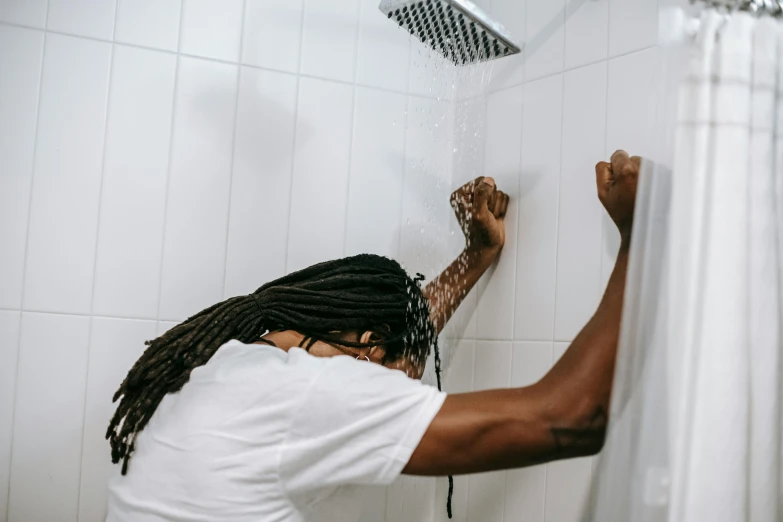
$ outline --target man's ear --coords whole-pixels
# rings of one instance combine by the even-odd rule
[[[382,343],[383,337],[371,331],[365,331],[360,337],[360,342],[372,346],[369,350],[368,357],[374,362],[382,363],[385,356],[385,346],[376,343]]]

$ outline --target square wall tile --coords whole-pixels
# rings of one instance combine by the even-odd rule
[[[47,29],[77,36],[82,36],[106,40],[112,40],[114,35],[114,26],[117,0],[49,0],[48,7]]]
[[[107,503],[107,484],[110,478],[119,475],[121,466],[111,464],[111,446],[104,436],[118,403],[112,403],[112,398],[130,369],[145,349],[144,342],[155,337],[156,321],[141,321],[122,319],[93,318],[92,323],[87,379],[84,428],[82,443],[79,507],[79,521],[105,520]]]
[[[547,474],[545,502],[545,522],[581,522],[587,505],[592,476],[592,457],[555,462],[547,464]]]
[[[540,341],[532,342],[513,342],[511,373],[511,387],[524,387],[532,385],[539,381],[552,368],[554,360],[554,354],[553,343]]]
[[[206,307],[222,300],[224,293],[226,238],[229,207],[237,85],[237,66],[190,58],[180,57],[174,116],[165,235],[159,319],[181,320]]]
[[[386,503],[387,487],[379,486],[367,486],[362,496],[362,511],[359,519],[363,522],[386,522]]]
[[[114,38],[116,42],[126,43],[170,51],[177,51],[178,46],[181,8],[182,0],[118,0],[116,25]]]
[[[290,0],[283,2],[271,2],[267,0],[246,0],[244,23],[242,53],[242,63],[295,73],[299,70],[304,0]]]
[[[0,5],[0,21],[43,29],[46,27],[47,8],[48,0],[4,0]]]
[[[243,67],[241,71],[234,152],[232,189],[226,266],[225,297],[249,293],[264,284],[285,274],[286,251],[296,117],[297,80],[295,76],[252,68]]]
[[[491,7],[492,18],[503,26],[513,39],[524,50],[520,54],[496,60],[493,65],[490,90],[499,90],[521,84],[525,79],[525,59],[524,48],[527,28],[526,17],[526,4],[537,0],[493,0]]]
[[[658,7],[658,0],[609,0],[610,4],[609,11],[609,56],[611,57],[652,46],[657,43]]]
[[[13,431],[13,452],[11,458],[11,478],[8,514],[9,521],[55,520],[75,522],[77,518],[87,368],[90,318],[81,316],[24,313],[22,318]]]
[[[101,213],[98,237],[93,312],[99,315],[150,318],[157,317],[167,180],[176,66],[176,57],[170,54],[116,44],[114,52],[113,69],[105,150]]]
[[[608,51],[608,22],[609,0],[573,0],[567,4],[565,35],[565,68],[570,69],[601,60],[606,60]]]
[[[355,94],[353,137],[346,230],[346,255],[370,253],[396,258],[399,250],[400,219],[405,157],[405,121],[407,106],[407,96],[390,92],[358,87]]]
[[[599,300],[601,254],[600,250],[602,207],[596,195],[594,165],[605,157],[606,64],[602,62],[565,73],[564,85],[563,124],[559,215],[555,332],[555,340],[571,341],[594,312]]]
[[[498,190],[506,192],[511,197],[505,218],[506,240],[504,248],[494,267],[480,282],[477,324],[477,339],[513,339],[515,283],[517,241],[518,189],[520,174],[523,115],[523,90],[521,86],[494,93],[488,97],[487,108],[485,159],[484,175],[494,178]]]
[[[25,249],[27,236],[30,195],[32,179],[39,89],[44,36],[42,32],[9,26],[0,26],[0,80],[0,144],[0,202],[0,244],[4,246],[0,251],[0,308],[21,308]]]
[[[443,372],[443,389],[448,393],[467,393],[472,391],[474,372],[475,348],[475,342],[471,340],[461,340],[457,341],[451,341],[448,347],[441,347],[441,352]]]
[[[657,95],[656,91],[658,67],[658,50],[653,48],[610,59],[608,67],[607,120],[605,157],[607,162],[613,152],[618,149],[624,149],[631,155],[649,157],[654,151],[656,139],[657,107]]]
[[[509,387],[511,382],[512,354],[512,342],[478,340],[475,344],[473,391],[478,391]]]
[[[386,522],[403,522],[429,520],[433,510],[433,500],[436,487],[435,478],[410,476],[402,475],[387,489],[386,514]]]
[[[10,470],[16,385],[19,337],[20,312],[0,311],[0,519],[6,516],[8,504],[8,492],[10,480]]]
[[[392,90],[400,92],[406,92],[408,84],[410,44],[410,34],[396,24],[391,22],[378,8],[379,4],[378,0],[361,0],[361,8],[359,26],[357,61],[357,73],[356,80],[358,84]]]
[[[525,51],[526,60],[525,67],[526,80],[536,79],[556,73],[563,70],[565,49],[565,0],[538,1],[530,0],[527,4],[527,21]]]
[[[474,474],[468,476],[468,489],[467,522],[503,522],[505,513],[506,483],[506,471],[497,471],[488,473]]]
[[[353,117],[353,86],[309,78],[300,78],[299,97],[294,155],[294,167],[288,239],[287,272],[295,271],[319,262],[342,257],[344,250],[344,241]]]
[[[243,0],[182,0],[182,12],[181,31],[179,51],[186,54],[226,61],[239,62],[242,26]]]
[[[350,82],[355,81],[358,25],[360,0],[307,0],[304,4],[301,62],[300,70],[302,74],[319,78]]]
[[[517,258],[514,315],[514,338],[528,340],[549,340],[553,338],[555,305],[558,203],[559,195],[562,112],[562,75],[557,75],[528,83],[524,86],[524,102],[520,183],[518,207],[519,211],[517,242]]]
[[[72,313],[89,313],[91,305],[95,249],[97,234],[105,123],[111,54],[111,44],[49,33],[46,39],[38,123],[35,166],[27,252],[24,303],[26,309]]]

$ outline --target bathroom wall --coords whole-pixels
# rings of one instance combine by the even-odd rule
[[[517,38],[529,41],[525,56],[500,59],[494,67],[486,108],[484,172],[495,178],[502,189],[514,194],[507,218],[507,244],[491,276],[485,278],[471,298],[478,301],[474,314],[463,311],[448,334],[460,339],[446,382],[450,392],[532,384],[554,364],[595,310],[612,269],[620,238],[596,197],[594,165],[621,147],[633,155],[650,154],[655,137],[655,92],[657,24],[657,0],[492,0],[488,8]],[[456,478],[455,520],[473,522],[580,522],[593,471],[592,457],[513,471]],[[437,481],[436,520],[445,520],[444,503],[447,486],[445,479]]]
[[[106,479],[114,472],[103,436],[112,408],[110,397],[147,340],[213,302],[253,290],[266,281],[315,262],[362,251],[402,258],[411,269],[433,273],[444,256],[451,157],[449,148],[454,102],[434,90],[427,56],[377,10],[377,0],[0,0],[0,439],[0,521],[103,521]],[[409,520],[404,513],[431,513],[433,494],[387,502],[385,489],[368,496],[366,520]]]
[[[484,171],[515,197],[508,219],[508,244],[492,276],[485,278],[449,331],[447,389],[451,392],[534,382],[564,349],[594,308],[609,270],[615,238],[594,197],[592,164],[620,146],[642,154],[649,141],[646,123],[652,118],[650,69],[655,57],[655,0],[590,0],[562,24],[549,22],[566,14],[564,0],[479,1],[521,39],[555,28],[530,55],[496,62],[488,97],[475,90],[482,83],[468,73],[457,80],[469,88],[455,92],[447,70],[377,12],[377,0],[0,0],[0,297],[0,521],[99,521],[104,514],[105,482],[113,472],[103,436],[116,386],[148,340],[210,303],[251,290],[270,279],[320,260],[366,251],[398,257],[411,269],[434,275],[459,248],[446,203],[449,190]],[[575,522],[592,468],[590,459],[517,471],[456,479],[456,520]],[[445,481],[407,478],[367,495],[364,522],[444,520]]]

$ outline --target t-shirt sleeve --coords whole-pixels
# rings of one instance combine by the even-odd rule
[[[289,433],[280,450],[280,476],[287,493],[298,494],[314,489],[349,484],[382,485],[390,484],[399,476],[446,398],[446,394],[409,378],[402,372],[341,356],[329,359],[311,383],[308,390],[302,390],[303,395],[299,410],[294,416]]]

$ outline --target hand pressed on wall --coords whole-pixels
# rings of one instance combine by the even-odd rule
[[[468,250],[484,252],[490,252],[495,256],[501,251],[505,242],[505,232],[504,219],[508,208],[509,196],[497,188],[494,179],[490,177],[480,177],[467,183],[452,193],[450,201],[459,225],[465,236]]]
[[[609,162],[599,162],[596,166],[596,182],[599,199],[618,228],[620,232],[623,244],[627,247],[630,242],[633,220],[636,191],[641,162],[641,158],[637,156],[631,157],[623,150],[617,150],[612,156]]]

